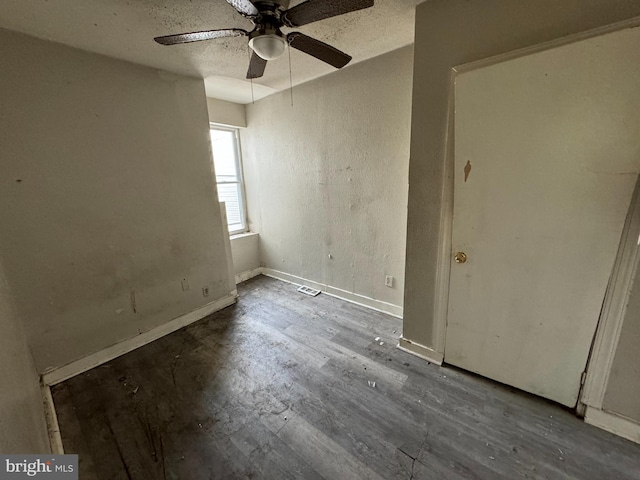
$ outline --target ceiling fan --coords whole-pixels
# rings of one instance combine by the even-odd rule
[[[285,35],[281,32],[280,27],[297,27],[328,18],[371,7],[374,5],[374,0],[308,0],[287,10],[274,1],[225,0],[242,15],[250,20],[256,27],[251,31],[237,28],[201,31],[164,36],[153,38],[158,43],[164,45],[173,45],[228,37],[245,36],[249,37],[249,45],[253,51],[247,74],[247,79],[259,78],[263,75],[267,61],[277,59],[284,51],[286,42],[291,47],[301,51],[337,68],[343,68],[353,57],[325,43],[299,32],[292,32]]]

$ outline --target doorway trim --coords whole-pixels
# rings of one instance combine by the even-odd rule
[[[605,394],[626,312],[629,295],[639,266],[640,224],[640,176],[636,184],[622,234],[617,255],[605,296],[589,359],[587,363],[585,382],[579,400],[578,410],[581,414],[588,407],[602,409]]]

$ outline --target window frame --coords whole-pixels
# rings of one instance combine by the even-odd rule
[[[248,230],[246,205],[242,159],[239,128],[218,124],[210,122],[209,127],[209,131],[216,130],[229,132],[233,134],[234,141],[235,162],[237,181],[224,181],[218,182],[217,175],[215,171],[215,160],[213,157],[213,146],[211,146],[212,150],[212,159],[214,170],[214,178],[216,185],[216,191],[219,201],[218,185],[231,184],[237,184],[239,187],[239,193],[238,197],[240,214],[242,227],[231,231],[227,221],[227,226],[230,236],[246,233]]]

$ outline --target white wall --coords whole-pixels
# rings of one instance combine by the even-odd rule
[[[2,264],[0,264],[0,386],[0,450],[3,454],[18,453],[48,453],[49,447],[43,405],[43,400],[36,371],[27,344],[26,337],[17,316],[9,287],[4,274]]]
[[[365,62],[353,65],[322,78],[294,88],[292,108],[289,91],[280,93],[246,106],[248,126],[241,134],[250,228],[260,234],[261,261],[265,267],[401,307],[403,290],[412,63],[412,47],[407,47]],[[395,276],[394,288],[385,287],[385,274]]]
[[[259,255],[259,234],[251,232],[248,233],[231,236],[231,248],[234,267],[234,274],[237,276],[258,269],[261,265]]]
[[[38,371],[65,364],[150,329],[230,293],[222,224],[213,177],[204,86],[201,80],[173,75],[73,49],[7,31],[0,31],[0,56],[4,64],[0,78],[2,153],[0,157],[0,254],[14,298],[18,315],[24,324]],[[208,299],[201,294],[204,284],[211,288]],[[188,292],[182,289],[183,278],[191,284]]]
[[[210,122],[233,127],[247,127],[245,106],[243,105],[207,97],[207,106]]]
[[[588,30],[640,15],[640,3],[626,0],[540,0],[533,2],[526,0],[431,0],[417,6],[412,115],[411,156],[409,180],[408,218],[403,336],[416,344],[444,353],[443,318],[435,308],[435,300],[438,293],[436,282],[439,248],[443,183],[451,180],[444,177],[447,130],[449,115],[449,92],[452,67],[512,51]]]

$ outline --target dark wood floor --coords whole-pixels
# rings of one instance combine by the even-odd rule
[[[640,446],[590,426],[559,406],[459,370],[430,364],[396,349],[402,321],[322,294],[314,298],[297,293],[294,286],[260,276],[239,286],[239,303],[162,339],[52,388],[66,453],[79,453],[81,479],[220,479],[224,478],[313,479],[506,479],[531,478],[558,479],[640,479]]]

